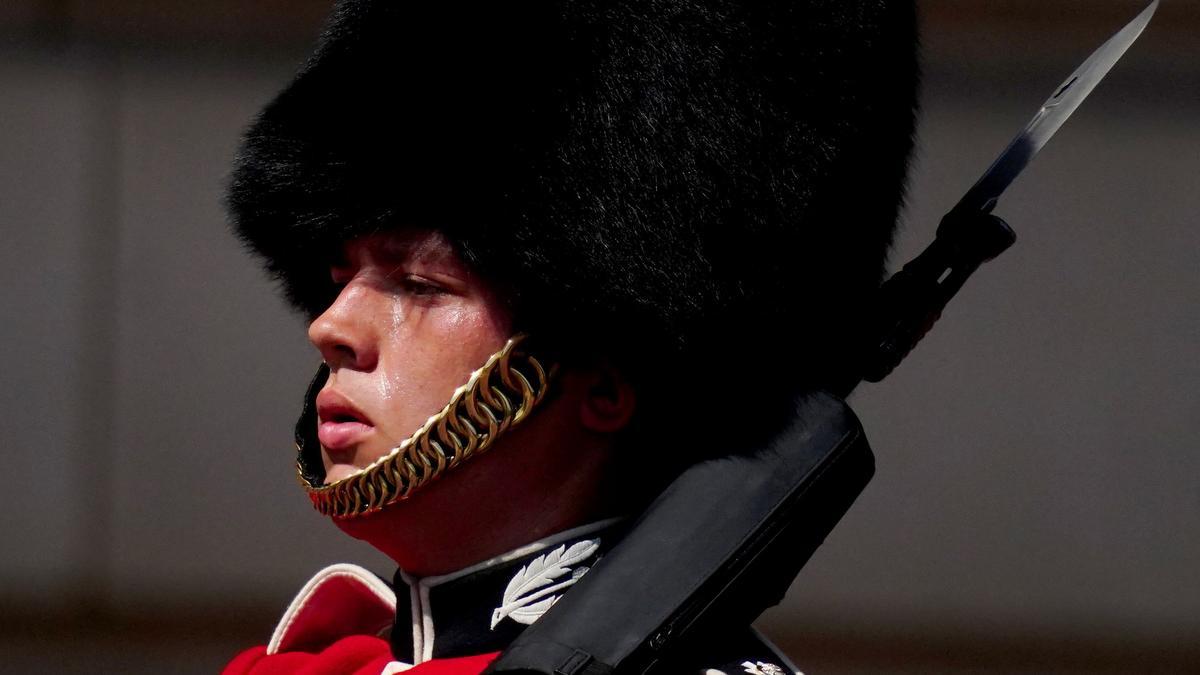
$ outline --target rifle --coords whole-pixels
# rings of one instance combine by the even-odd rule
[[[677,656],[726,627],[748,625],[767,607],[778,603],[797,574],[874,475],[874,458],[859,421],[843,400],[863,379],[876,383],[888,375],[922,339],[966,280],[983,264],[1007,250],[1017,239],[1013,230],[992,212],[1001,194],[1103,78],[1145,28],[1159,3],[1154,0],[1132,21],[1091,55],[1052,95],[1026,127],[941,222],[930,246],[881,286],[875,308],[876,323],[859,367],[825,392],[812,392],[797,398],[791,424],[765,446],[698,463],[679,475],[639,518],[627,536],[540,619],[517,638],[484,673],[559,675],[630,675],[664,671]],[[670,551],[687,565],[675,566],[661,552]]]

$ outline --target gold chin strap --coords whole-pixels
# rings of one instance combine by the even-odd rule
[[[417,489],[470,458],[487,450],[502,433],[524,420],[543,399],[556,369],[545,365],[521,347],[527,336],[520,334],[511,339],[462,385],[453,394],[448,404],[424,423],[412,436],[367,467],[352,475],[329,484],[316,481],[306,472],[303,460],[297,461],[300,479],[316,509],[324,515],[346,518],[369,513],[411,496]]]

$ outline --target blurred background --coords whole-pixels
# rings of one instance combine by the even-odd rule
[[[263,642],[294,592],[327,562],[357,561],[390,576],[388,562],[312,512],[294,479],[290,430],[317,357],[265,278],[228,232],[219,203],[239,130],[295,70],[319,31],[329,0],[106,0],[6,0],[0,4],[0,339],[4,348],[0,425],[6,482],[0,520],[0,673],[215,672],[240,649]],[[877,454],[878,476],[793,585],[785,604],[766,613],[759,626],[811,673],[1200,672],[1200,0],[1167,0],[1144,36],[1016,184],[997,210],[1019,231],[1019,244],[972,279],[927,341],[886,383],[863,388],[853,399]],[[923,2],[925,79],[918,151],[894,263],[909,259],[929,241],[937,222],[1068,72],[1143,6],[1141,0],[932,0]]]

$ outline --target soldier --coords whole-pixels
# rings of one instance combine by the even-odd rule
[[[913,3],[876,0],[733,2],[725,0],[560,1],[460,7],[367,0],[339,1],[318,46],[295,80],[264,109],[245,136],[227,199],[238,234],[263,260],[291,303],[310,318],[309,337],[324,359],[297,426],[300,475],[315,506],[351,535],[375,545],[400,565],[392,585],[353,565],[333,565],[304,586],[267,644],[238,656],[225,672],[477,673],[620,541],[622,527],[683,465],[721,453],[733,438],[770,436],[786,420],[793,394],[840,372],[868,296],[878,285],[900,202],[913,128],[916,79]],[[795,668],[747,627],[682,665],[677,672],[781,673]]]

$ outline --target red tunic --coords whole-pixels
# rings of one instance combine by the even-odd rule
[[[388,642],[380,638],[368,636],[351,636],[340,639],[318,653],[290,652],[267,655],[267,646],[255,647],[239,655],[222,671],[222,675],[378,675],[404,672],[413,675],[478,675],[497,657],[498,653],[458,658],[433,660],[411,667],[393,661]]]

